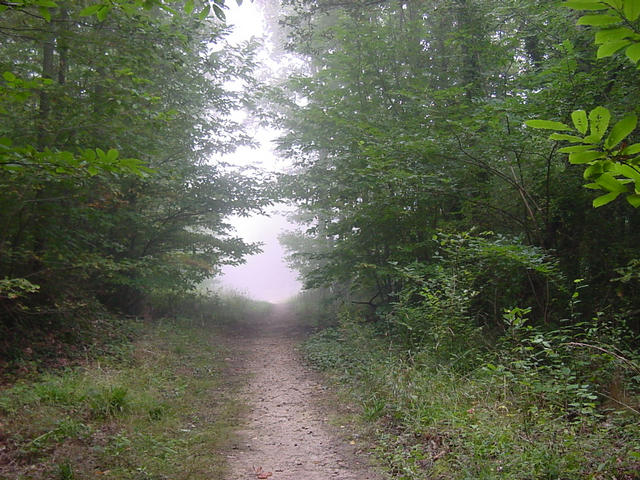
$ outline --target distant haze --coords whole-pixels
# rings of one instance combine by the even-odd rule
[[[238,235],[250,242],[257,241],[263,242],[263,253],[249,257],[246,264],[235,267],[224,267],[221,279],[223,288],[232,289],[246,294],[252,298],[277,303],[292,297],[300,290],[300,284],[296,278],[296,274],[289,269],[283,260],[285,253],[277,239],[278,234],[290,226],[285,217],[276,213],[272,217],[259,216],[235,219],[232,221],[236,227]]]
[[[285,253],[277,238],[281,232],[294,228],[278,210],[282,210],[284,206],[276,206],[270,210],[270,216],[257,216],[246,218],[232,218],[230,222],[236,229],[236,234],[248,242],[261,242],[263,253],[247,257],[245,264],[235,267],[228,266],[223,268],[221,277],[217,279],[223,290],[230,289],[246,294],[254,299],[277,303],[292,297],[300,290],[301,286],[297,279],[297,274],[289,269],[284,261]],[[241,167],[256,167],[271,171],[283,170],[287,165],[278,160],[273,151],[272,141],[277,135],[277,131],[259,127],[251,133],[259,144],[257,149],[240,148],[234,153],[223,158],[224,162]],[[266,35],[263,16],[259,7],[255,3],[245,2],[241,7],[237,7],[234,2],[230,2],[227,18],[229,24],[235,27],[229,38],[229,43],[237,43],[248,40],[253,36],[261,36]],[[269,54],[266,47],[261,55],[267,63],[273,63],[264,57]]]

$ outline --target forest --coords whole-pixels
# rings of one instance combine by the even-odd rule
[[[147,328],[159,342],[166,317],[227,319],[264,312],[265,305],[244,304],[203,293],[202,282],[261,249],[235,236],[228,217],[257,215],[273,204],[293,204],[298,229],[280,237],[306,289],[289,306],[319,330],[303,344],[304,355],[359,411],[360,423],[390,478],[640,479],[640,251],[635,241],[640,234],[640,0],[254,0],[269,12],[268,24],[280,55],[298,59],[286,77],[262,76],[257,40],[231,46],[224,14],[232,1],[94,0],[17,0],[0,3],[0,326],[0,415],[16,415],[24,401],[21,381],[88,357],[116,351]],[[257,143],[233,114],[239,110],[278,131],[277,152],[291,167],[281,174],[230,168],[221,158],[238,147]],[[76,398],[98,418],[111,418],[119,409],[117,390],[109,386],[107,396]],[[24,465],[51,446],[33,452],[35,432],[21,432]],[[57,463],[58,478],[74,479],[70,463]],[[101,410],[93,405],[98,397],[108,405]],[[182,478],[124,475],[118,478]]]

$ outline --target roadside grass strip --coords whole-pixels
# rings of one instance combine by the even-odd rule
[[[81,366],[22,380],[0,392],[0,478],[5,479],[151,479],[202,479],[221,478],[224,464],[220,452],[229,434],[231,422],[237,413],[238,403],[231,401],[228,383],[222,382],[224,352],[213,342],[214,333],[204,327],[195,327],[186,320],[176,321],[161,321],[147,327],[142,335],[132,343],[127,354],[93,361]]]

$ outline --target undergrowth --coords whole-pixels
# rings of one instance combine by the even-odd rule
[[[515,327],[493,349],[482,346],[467,349],[462,368],[458,350],[446,360],[441,345],[425,342],[419,345],[398,339],[383,322],[369,323],[360,321],[351,314],[343,313],[339,326],[322,331],[309,339],[305,345],[306,356],[312,364],[330,374],[359,406],[363,423],[373,429],[378,452],[395,478],[407,480],[422,479],[635,479],[640,478],[640,418],[634,406],[638,404],[638,376],[609,353],[569,344],[564,330],[548,331],[526,326],[526,310],[515,309],[507,313]],[[603,335],[611,330],[601,326],[594,334]]]
[[[121,346],[119,355],[106,355],[82,365],[23,378],[0,392],[0,479],[169,479],[207,479],[220,477],[223,463],[217,452],[229,432],[229,423],[238,407],[226,398],[229,388],[221,379],[221,351],[211,343],[212,332],[185,320],[159,321],[146,327],[144,334],[126,348]]]

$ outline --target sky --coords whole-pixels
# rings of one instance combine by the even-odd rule
[[[223,273],[216,283],[222,286],[223,290],[229,289],[243,293],[257,300],[279,303],[292,297],[302,288],[297,278],[297,273],[288,268],[284,259],[286,253],[278,241],[278,234],[295,228],[286,218],[287,206],[277,205],[269,210],[270,216],[254,216],[246,218],[232,217],[231,222],[236,229],[236,234],[249,242],[263,242],[263,253],[247,257],[245,264],[235,267],[227,266],[223,268]],[[286,163],[275,156],[272,141],[278,135],[277,131],[257,126],[251,133],[260,145],[255,149],[244,147],[221,159],[233,165],[244,166],[255,166],[273,171],[281,171],[287,167]],[[239,7],[233,2],[229,2],[230,7],[226,12],[227,22],[235,27],[229,38],[229,43],[237,43],[248,40],[253,36],[259,37],[266,35],[263,17],[259,7],[255,3],[245,2]]]

